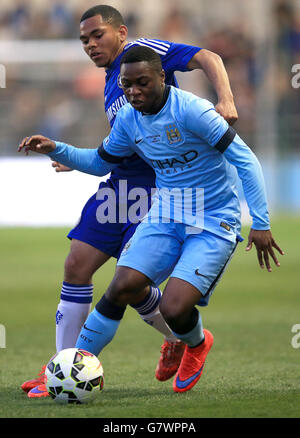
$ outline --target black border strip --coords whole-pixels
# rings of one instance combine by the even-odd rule
[[[125,157],[118,157],[110,154],[106,152],[102,143],[100,147],[98,149],[98,153],[101,158],[106,161],[113,164],[118,164],[122,163]]]
[[[219,150],[220,153],[223,153],[232,142],[236,134],[236,131],[230,126],[228,129],[215,146],[216,149]]]

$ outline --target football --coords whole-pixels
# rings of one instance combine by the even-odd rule
[[[46,377],[46,387],[51,397],[58,403],[73,403],[77,404],[86,403],[92,401],[95,397],[103,388],[104,383],[103,370],[101,363],[95,355],[84,350],[75,348],[69,348],[61,351],[54,355],[47,364],[45,373]]]

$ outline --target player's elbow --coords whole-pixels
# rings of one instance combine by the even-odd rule
[[[208,59],[213,59],[220,62],[223,62],[221,56],[219,55],[215,52],[211,51],[207,49],[202,49],[201,52],[200,52],[203,58],[206,57]]]
[[[205,69],[205,67],[209,64],[223,64],[223,62],[221,56],[216,53],[206,49],[202,49],[199,53],[198,51],[198,62],[200,63],[201,67]]]

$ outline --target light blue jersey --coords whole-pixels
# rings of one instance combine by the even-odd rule
[[[188,92],[170,87],[170,92],[165,105],[159,113],[152,115],[144,115],[136,110],[129,104],[122,108],[116,120],[114,128],[102,144],[105,152],[113,156],[130,156],[134,151],[153,167],[156,173],[156,187],[159,189],[153,206],[149,213],[151,220],[167,216],[174,221],[205,229],[234,242],[240,229],[240,207],[236,189],[237,170],[241,176],[253,219],[253,227],[257,229],[269,229],[269,222],[264,185],[260,165],[252,152],[228,125],[226,121],[217,113],[211,103]]]
[[[152,208],[145,220],[163,219],[163,223],[169,220],[203,229],[235,243],[240,231],[240,208],[237,192],[237,176],[241,178],[246,198],[253,221],[253,229],[265,230],[270,228],[264,182],[260,164],[250,149],[220,115],[215,110],[211,103],[190,93],[170,86],[169,93],[164,106],[157,114],[146,115],[136,110],[128,103],[119,110],[111,133],[105,139],[97,154],[96,150],[80,150],[57,142],[57,149],[49,156],[85,172],[101,175],[107,173],[117,165],[123,157],[129,157],[135,153],[142,157],[155,171],[157,192]]]

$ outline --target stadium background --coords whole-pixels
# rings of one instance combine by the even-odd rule
[[[77,174],[56,176],[45,159],[37,163],[33,159],[25,161],[10,159],[17,158],[16,148],[22,137],[37,132],[78,146],[96,147],[109,130],[103,104],[104,70],[95,68],[83,51],[78,38],[78,22],[83,10],[96,3],[93,1],[81,2],[77,0],[59,1],[19,1],[2,0],[0,19],[0,62],[6,70],[6,88],[1,88],[0,125],[0,185],[10,187],[0,192],[0,225],[73,224],[81,210],[82,204],[97,185],[95,178]],[[212,50],[221,55],[229,75],[239,116],[236,128],[242,137],[256,152],[263,163],[271,211],[285,210],[296,212],[300,210],[300,159],[299,88],[292,88],[292,66],[300,63],[300,1],[255,0],[243,2],[227,0],[225,9],[221,0],[214,0],[212,9],[210,0],[189,0],[184,3],[172,0],[156,1],[107,1],[121,10],[129,27],[129,38],[133,39],[142,35],[198,45]],[[205,75],[198,71],[187,74],[178,74],[179,83],[183,88],[216,102],[216,98]],[[20,180],[36,187],[35,191],[27,192],[26,201],[20,195]],[[52,207],[54,202],[60,210],[59,219]],[[43,178],[43,192],[35,183]],[[18,205],[11,199],[18,196]]]
[[[226,0],[226,8],[224,0],[146,0],[108,1],[104,4],[115,6],[122,12],[129,27],[129,39],[141,36],[199,45],[221,55],[228,72],[239,115],[235,128],[257,154],[262,162],[276,237],[287,253],[283,266],[270,278],[258,270],[254,252],[246,259],[240,250],[222,284],[223,294],[216,295],[214,305],[206,310],[205,318],[214,325],[223,342],[211,364],[213,371],[203,383],[202,412],[198,412],[195,404],[200,405],[195,393],[186,398],[184,412],[179,401],[148,379],[150,361],[151,369],[155,366],[160,342],[159,336],[155,337],[156,344],[143,349],[138,359],[139,370],[121,361],[123,356],[136,353],[136,344],[130,335],[130,329],[140,338],[140,345],[144,345],[144,328],[129,311],[126,323],[129,328],[117,337],[114,348],[109,347],[105,357],[105,368],[112,391],[102,396],[107,405],[101,412],[102,416],[299,416],[299,362],[299,350],[290,348],[291,326],[300,322],[296,303],[299,289],[300,141],[300,89],[292,87],[292,66],[300,63],[300,0]],[[67,229],[75,223],[85,202],[96,190],[100,179],[77,172],[55,174],[47,157],[22,157],[17,154],[17,146],[22,138],[33,133],[40,133],[78,146],[96,147],[109,130],[103,106],[104,71],[95,67],[84,53],[78,38],[78,21],[84,10],[98,2],[73,0],[1,0],[0,19],[0,72],[5,71],[5,88],[0,88],[0,282],[2,299],[0,321],[7,330],[6,350],[0,348],[0,376],[3,400],[0,416],[44,416],[44,404],[27,405],[17,387],[24,380],[35,374],[49,353],[53,353],[54,327],[53,321],[68,243],[65,237]],[[203,72],[177,74],[181,87],[216,102],[216,96]],[[113,261],[95,281],[97,293],[103,292],[113,273]],[[97,416],[99,411],[65,411],[52,408],[52,416]],[[225,370],[220,371],[220,363],[230,365],[232,376]],[[139,382],[148,384],[146,392],[134,387]],[[22,363],[24,368],[16,370],[15,363]],[[63,228],[40,228],[40,227],[67,226]],[[242,283],[244,291],[241,297],[239,288]],[[146,336],[155,336],[149,328]],[[243,334],[244,343],[236,336]],[[259,336],[262,345],[258,346],[256,341]]]

